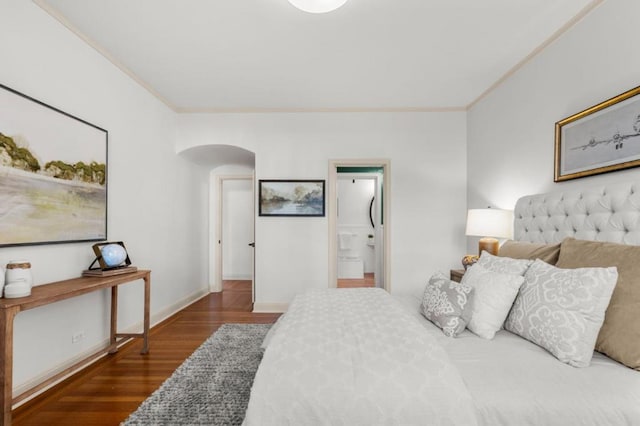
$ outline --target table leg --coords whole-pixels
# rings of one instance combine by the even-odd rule
[[[117,346],[117,316],[118,294],[118,289],[116,285],[111,288],[111,310],[110,333],[110,345],[108,351],[109,355],[110,354],[116,353],[118,349]]]
[[[1,392],[2,404],[0,414],[0,426],[11,426],[12,395],[13,363],[13,327],[14,317],[18,312],[18,308],[9,308],[7,309],[2,309],[0,315],[0,341],[4,342],[4,351],[0,352],[1,359],[0,362],[0,380],[2,380]]]
[[[146,273],[148,274],[144,278],[144,314],[143,337],[143,346],[141,354],[145,354],[149,352],[148,339],[150,324],[150,273]]]

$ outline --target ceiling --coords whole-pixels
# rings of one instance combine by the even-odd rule
[[[87,41],[169,106],[179,112],[212,111],[288,111],[465,110],[507,75],[604,0],[350,0],[336,11],[324,14],[309,14],[295,8],[286,0],[33,0],[40,6]]]

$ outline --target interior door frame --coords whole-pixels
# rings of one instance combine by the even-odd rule
[[[380,173],[370,172],[365,173],[356,172],[352,173],[338,173],[337,178],[338,182],[342,180],[346,181],[357,180],[372,180],[374,184],[374,200],[379,201],[381,198],[381,188],[380,183],[382,175]],[[374,245],[374,267],[375,284],[377,288],[380,281],[385,281],[381,271],[384,271],[384,266],[381,265],[383,257],[378,254],[384,253],[384,245],[376,246]],[[374,226],[373,233],[375,237],[375,241],[384,241],[384,227]],[[374,202],[375,211],[373,217],[375,220],[375,224],[378,225],[381,217],[380,203],[379,202]],[[340,205],[346,201],[340,200],[338,198],[337,209],[337,213],[339,214]]]
[[[383,180],[382,185],[384,196],[383,214],[385,225],[383,228],[383,262],[384,288],[387,292],[391,292],[391,268],[390,263],[391,253],[390,248],[391,226],[391,167],[389,159],[335,159],[329,161],[327,200],[328,228],[329,228],[328,243],[329,251],[328,266],[328,284],[329,288],[337,288],[337,187],[338,175],[337,171],[338,167],[382,167],[383,171]]]
[[[252,232],[253,242],[255,242],[255,173],[253,174],[225,175],[215,175],[215,186],[217,194],[216,199],[217,203],[216,214],[216,231],[211,242],[215,255],[214,270],[210,270],[210,275],[215,277],[210,286],[210,292],[219,292],[223,290],[222,249],[223,211],[223,185],[224,181],[237,180],[248,180],[251,182],[252,194]],[[252,252],[252,269],[251,273],[252,289],[252,303],[255,295],[255,248]]]

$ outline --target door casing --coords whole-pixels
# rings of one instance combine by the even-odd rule
[[[337,287],[337,187],[338,175],[337,171],[338,167],[382,167],[383,171],[383,186],[384,197],[383,214],[385,225],[383,228],[383,259],[382,259],[384,282],[384,289],[389,292],[391,291],[391,273],[390,262],[391,254],[390,249],[391,207],[391,167],[389,159],[336,159],[329,162],[327,197],[327,209],[329,229],[328,242],[329,249],[328,258],[329,271],[328,276],[329,281],[327,285],[331,288]]]
[[[241,175],[215,175],[215,186],[217,195],[214,197],[216,200],[216,230],[210,242],[210,251],[215,253],[215,260],[210,268],[210,276],[214,277],[213,281],[210,285],[210,292],[218,292],[222,291],[222,277],[223,273],[222,268],[222,253],[223,205],[223,185],[224,181],[233,180],[250,180],[252,188],[252,212],[254,212],[252,216],[252,229],[251,234],[253,238],[253,242],[255,242],[255,183],[254,175],[243,174]],[[255,293],[255,250],[252,250],[252,301],[254,301]]]

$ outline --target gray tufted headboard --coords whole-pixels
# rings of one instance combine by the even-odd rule
[[[568,237],[579,239],[614,242],[640,246],[640,182],[631,182],[592,187],[586,189],[526,196],[517,201],[514,213],[514,240],[547,243],[557,243]]]

